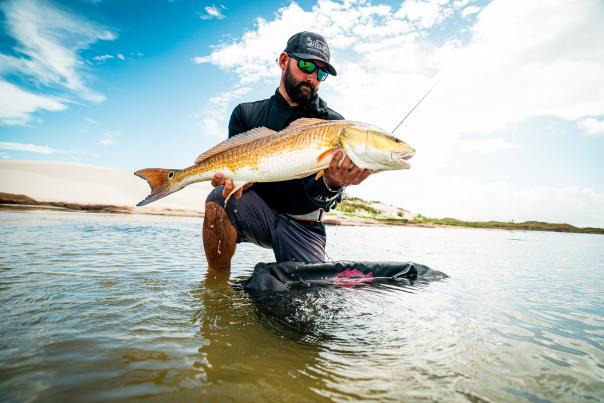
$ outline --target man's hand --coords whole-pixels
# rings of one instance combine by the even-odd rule
[[[355,185],[359,184],[363,181],[373,172],[372,170],[360,168],[354,165],[354,164],[347,155],[340,165],[339,163],[344,154],[340,151],[337,151],[333,157],[328,168],[324,170],[325,181],[330,188],[339,188],[348,185]]]
[[[232,179],[225,179],[223,174],[220,171],[214,174],[211,180],[211,186],[216,187],[224,184],[223,194],[224,199],[232,192],[234,188],[234,184]],[[244,190],[246,190],[254,184],[252,183],[248,183],[237,191],[233,196],[237,199],[240,198]]]

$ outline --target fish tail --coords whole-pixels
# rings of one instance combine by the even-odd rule
[[[136,205],[139,206],[143,206],[166,196],[181,189],[182,187],[178,186],[178,182],[173,179],[180,170],[174,169],[147,168],[136,171],[134,174],[146,180],[151,188],[151,193],[143,200]]]

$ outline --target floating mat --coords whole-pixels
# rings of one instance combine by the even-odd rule
[[[293,288],[308,287],[318,285],[325,285],[349,287],[387,282],[402,283],[408,283],[419,279],[436,280],[448,277],[446,274],[432,269],[424,265],[412,262],[371,262],[333,261],[335,262],[315,263],[285,262],[279,263],[258,263],[255,267],[253,274],[244,284],[245,289],[252,291],[286,291]]]

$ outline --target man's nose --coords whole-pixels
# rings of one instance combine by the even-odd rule
[[[312,72],[314,73],[306,74],[305,77],[305,81],[313,85],[313,86],[317,84],[318,81],[316,76],[316,72]]]

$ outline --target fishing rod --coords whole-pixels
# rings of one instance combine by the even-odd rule
[[[441,80],[440,78],[426,93],[405,116],[391,132],[392,135],[409,116],[430,93],[437,85]]]

